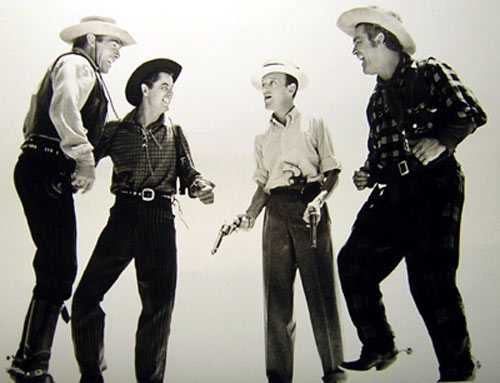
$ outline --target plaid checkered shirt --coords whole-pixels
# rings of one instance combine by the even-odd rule
[[[426,137],[435,138],[447,148],[442,157],[452,155],[457,145],[478,127],[486,123],[487,117],[472,92],[464,86],[453,69],[447,65],[431,57],[426,60],[415,61],[403,53],[401,59],[391,79],[386,81],[378,77],[376,86],[368,104],[367,113],[370,129],[368,144],[369,155],[364,167],[373,175],[383,172],[387,166],[412,157],[410,150],[411,140]]]
[[[139,191],[145,188],[151,188],[158,192],[170,194],[175,194],[177,190],[177,178],[180,177],[181,193],[197,179],[201,177],[200,173],[195,169],[186,138],[181,129],[177,126],[177,145],[174,135],[174,127],[163,115],[156,121],[144,128],[135,120],[136,109],[134,109],[121,121],[108,122],[105,127],[102,135],[94,151],[96,163],[106,156],[112,157],[113,169],[111,192],[115,193],[121,190],[130,190]],[[181,153],[176,153],[178,148]],[[182,157],[182,161],[177,157]]]

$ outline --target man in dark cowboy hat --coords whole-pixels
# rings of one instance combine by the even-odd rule
[[[57,58],[47,72],[37,92],[32,98],[31,106],[24,123],[25,140],[14,174],[16,188],[22,203],[34,243],[37,248],[33,262],[36,278],[36,283],[26,317],[19,347],[8,372],[15,381],[45,383],[53,381],[48,369],[54,333],[63,302],[70,297],[77,267],[76,252],[76,221],[74,208],[73,191],[85,192],[91,188],[95,178],[93,148],[104,124],[107,112],[107,100],[101,73],[107,73],[112,65],[120,56],[120,47],[136,43],[128,32],[116,26],[114,20],[109,18],[87,17],[78,24],[64,29],[59,36],[65,41],[73,45],[73,49]]]
[[[464,176],[454,156],[455,149],[462,140],[486,122],[486,116],[473,95],[462,83],[451,67],[433,58],[415,62],[410,56],[416,49],[413,39],[403,26],[398,14],[375,7],[365,7],[350,10],[342,14],[337,21],[338,27],[353,38],[353,54],[361,61],[364,74],[377,75],[377,83],[368,105],[367,116],[370,127],[368,143],[369,154],[364,166],[352,176],[355,185],[360,191],[370,186],[375,188],[358,214],[348,241],[340,251],[338,259],[340,279],[350,315],[363,345],[360,358],[355,361],[343,363],[344,367],[352,370],[385,369],[397,359],[393,333],[386,317],[379,285],[405,257],[411,293],[430,335],[439,364],[440,382],[474,380],[475,369],[461,296],[456,285],[456,273],[459,261],[459,234],[464,195]]]
[[[126,86],[126,98],[135,108],[122,120],[107,124],[95,151],[96,161],[109,155],[114,165],[111,192],[117,196],[107,224],[102,232],[73,297],[72,312],[72,328],[75,352],[81,374],[81,383],[91,383],[104,382],[102,372],[106,367],[104,359],[104,313],[100,305],[105,295],[131,261],[134,259],[142,307],[136,334],[135,362],[137,383],[163,382],[166,362],[167,347],[176,286],[177,265],[176,234],[172,207],[177,189],[176,182],[180,179],[181,194],[188,188],[190,197],[198,197],[205,205],[214,202],[213,184],[205,179],[194,168],[188,144],[180,127],[173,124],[165,115],[173,95],[173,87],[182,67],[170,59],[155,59],[140,65],[132,74]]]
[[[265,308],[265,336],[266,374],[269,383],[291,383],[293,379],[293,369],[295,326],[293,307],[295,278],[299,270],[306,298],[315,339],[323,370],[323,382],[336,383],[346,380],[346,374],[339,366],[343,360],[342,341],[335,289],[333,251],[331,237],[331,225],[325,200],[334,190],[342,167],[335,154],[330,134],[324,120],[305,116],[295,105],[295,95],[307,87],[308,80],[306,74],[294,64],[283,60],[268,60],[251,79],[253,84],[263,95],[265,108],[273,112],[266,130],[255,138],[256,170],[253,177],[257,188],[249,208],[236,219],[241,229],[251,229],[261,211],[265,207],[263,234],[263,261]],[[311,248],[309,220],[311,214],[318,217],[316,248]]]

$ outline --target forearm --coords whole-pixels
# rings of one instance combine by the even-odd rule
[[[449,124],[436,134],[436,139],[443,145],[451,152],[455,150],[459,143],[463,141],[466,137],[474,131],[475,126],[473,122],[463,125]]]
[[[334,169],[325,173],[325,179],[322,186],[319,193],[324,195],[324,199],[328,198],[336,187],[337,187],[339,180],[340,169]]]
[[[261,185],[258,185],[256,190],[252,198],[250,205],[246,211],[246,215],[256,219],[260,213],[267,203],[270,195],[266,193]]]

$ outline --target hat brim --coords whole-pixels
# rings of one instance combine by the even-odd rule
[[[119,40],[123,47],[137,43],[127,31],[112,24],[99,21],[89,21],[70,26],[61,31],[60,38],[67,43],[72,44],[74,40],[80,37],[91,33],[95,35],[104,35],[113,37]]]
[[[126,98],[129,103],[134,106],[138,106],[142,101],[142,96],[141,85],[148,76],[161,69],[166,69],[170,74],[171,72],[174,84],[182,70],[182,66],[173,60],[162,58],[147,61],[134,70],[127,83],[125,91]]]
[[[299,70],[296,70],[287,66],[279,65],[268,65],[261,68],[255,73],[251,79],[252,84],[256,89],[261,90],[262,88],[262,78],[266,75],[270,73],[283,73],[288,74],[297,79],[298,83],[298,88],[303,91],[308,85],[309,81],[305,73]]]
[[[414,54],[416,50],[416,46],[412,37],[399,21],[394,17],[377,9],[370,7],[362,7],[349,10],[341,14],[337,21],[337,26],[344,32],[354,38],[356,26],[361,23],[377,24],[394,34],[401,44],[403,48],[403,50],[409,54]]]

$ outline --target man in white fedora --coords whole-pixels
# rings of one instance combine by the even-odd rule
[[[417,50],[414,41],[402,24],[400,17],[395,13],[375,7],[363,7],[347,11],[338,18],[337,26],[353,38],[353,54],[360,60],[364,74],[377,75],[377,83],[368,103],[367,116],[370,128],[368,143],[369,154],[364,166],[354,173],[353,180],[357,189],[374,188],[369,198],[358,214],[350,236],[338,256],[339,274],[348,309],[363,346],[359,360],[343,363],[344,368],[354,370],[385,369],[395,361],[398,353],[395,347],[394,336],[385,314],[380,284],[404,258],[406,262],[411,293],[430,335],[439,364],[440,382],[474,380],[475,364],[471,355],[471,345],[461,296],[456,285],[456,273],[459,262],[459,239],[461,216],[464,199],[464,176],[454,156],[455,149],[462,140],[486,122],[487,118],[471,91],[465,87],[451,68],[432,57],[425,60],[415,61],[409,56]]]
[[[93,148],[100,134],[106,118],[108,101],[101,74],[106,73],[120,56],[120,47],[136,43],[129,33],[116,25],[114,19],[98,17],[86,17],[78,24],[65,28],[60,34],[62,40],[72,45],[72,50],[59,56],[48,70],[32,100],[30,109],[26,117],[23,130],[25,140],[21,147],[22,151],[15,168],[14,177],[16,186],[36,249],[33,265],[36,281],[26,317],[19,347],[7,372],[15,382],[46,383],[54,381],[48,370],[52,344],[58,318],[65,300],[70,298],[77,269],[76,240],[76,222],[73,193],[79,190],[86,193],[92,186],[95,178]],[[67,309],[63,313],[67,320]]]
[[[293,379],[293,369],[295,326],[293,308],[295,276],[299,270],[308,306],[315,339],[323,369],[323,379],[325,383],[337,383],[345,380],[345,372],[338,367],[343,360],[342,343],[335,288],[334,266],[329,214],[324,200],[330,195],[337,183],[341,165],[335,154],[331,138],[326,125],[321,118],[306,118],[294,104],[296,92],[307,88],[307,77],[301,69],[292,63],[278,60],[271,60],[264,63],[252,80],[253,85],[263,94],[265,108],[273,112],[267,129],[255,139],[255,158],[257,167],[253,177],[257,187],[249,208],[235,219],[241,229],[247,230],[252,228],[261,210],[266,207],[263,232],[263,262],[265,305],[265,338],[266,372],[269,383],[291,383]],[[310,215],[318,218],[316,249],[310,246]]]

